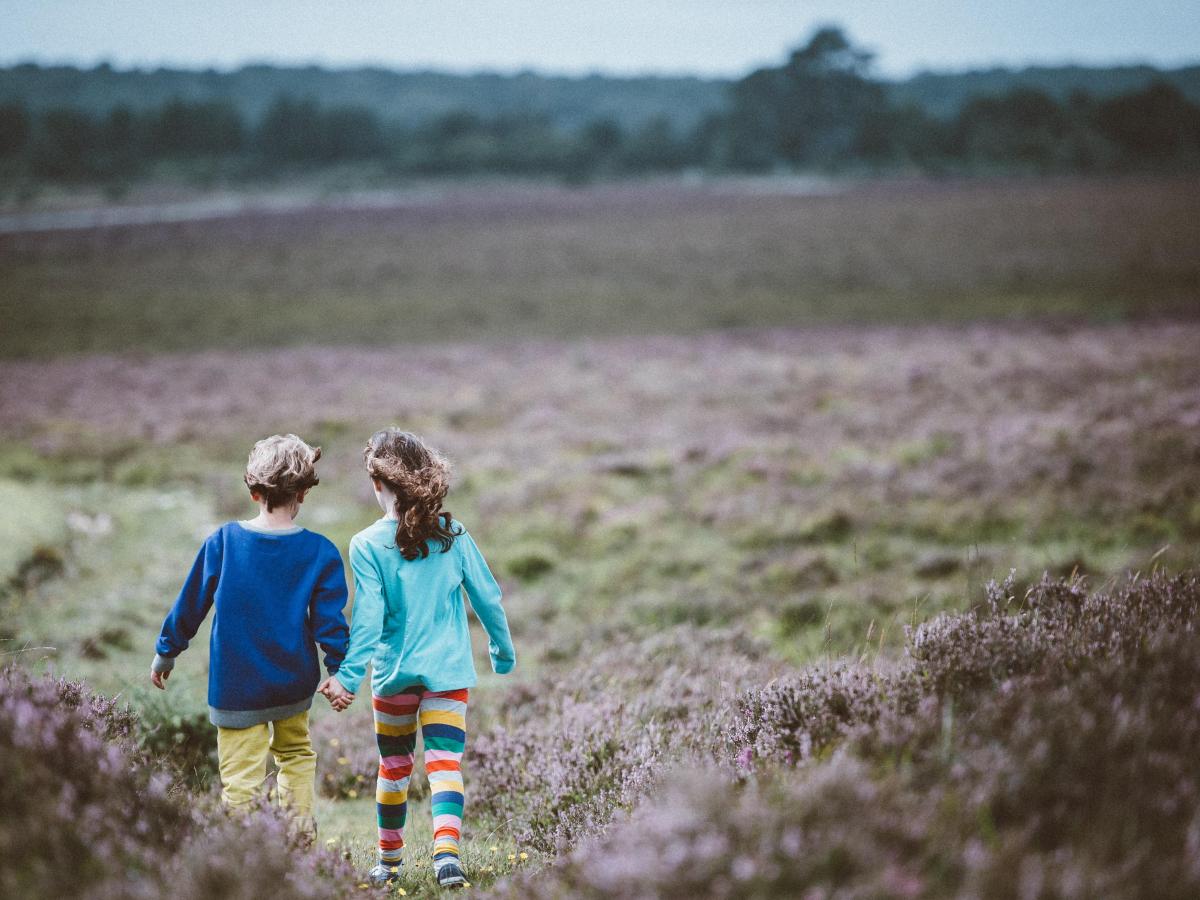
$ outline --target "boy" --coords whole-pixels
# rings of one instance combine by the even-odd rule
[[[164,622],[151,669],[152,684],[163,690],[177,657],[188,646],[211,607],[215,608],[210,644],[208,701],[211,721],[218,729],[218,752],[223,801],[233,809],[252,804],[265,779],[268,749],[278,765],[279,801],[288,808],[295,829],[310,839],[314,837],[313,803],[316,759],[308,731],[308,711],[321,677],[315,643],[324,650],[328,675],[336,672],[347,650],[348,628],[343,612],[348,595],[341,555],[328,539],[293,523],[309,489],[319,483],[314,466],[322,452],[292,434],[259,440],[250,454],[244,480],[260,511],[253,520],[225,523],[205,541],[174,605]]]

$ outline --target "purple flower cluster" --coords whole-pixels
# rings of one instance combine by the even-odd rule
[[[510,822],[518,842],[544,852],[559,850],[603,829],[618,810],[629,807],[648,790],[664,768],[691,754],[710,759],[735,711],[738,693],[778,671],[767,659],[764,647],[737,631],[680,626],[642,639],[601,650],[565,679],[551,673],[538,681],[513,687],[501,705],[508,711],[503,724],[481,733],[469,746],[467,771],[472,807],[498,821]]]
[[[109,897],[256,898],[266,896],[333,898],[349,893],[355,886],[349,866],[331,852],[298,849],[282,817],[266,809],[238,819],[221,814],[208,800],[189,797],[167,772],[156,767],[137,743],[137,717],[109,699],[92,694],[81,683],[30,678],[14,668],[0,671],[0,897]]]
[[[1133,578],[1117,588],[1089,593],[1079,581],[1043,580],[1018,599],[1007,585],[993,588],[985,609],[938,618],[910,633],[909,660],[884,673],[850,665],[806,670],[748,690],[716,742],[700,716],[677,721],[668,747],[655,747],[657,767],[637,796],[623,795],[633,812],[589,833],[547,869],[498,887],[509,896],[652,897],[1179,897],[1200,895],[1200,627],[1200,577]],[[550,746],[543,751],[551,767],[570,765],[576,754]],[[711,754],[707,764],[678,751],[708,744]]]

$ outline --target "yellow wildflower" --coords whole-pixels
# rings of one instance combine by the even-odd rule
[[[342,766],[348,765],[350,761],[347,757],[343,756],[339,756],[337,760],[338,764]]]
[[[523,861],[528,859],[528,853],[523,851],[519,854],[519,858]]]

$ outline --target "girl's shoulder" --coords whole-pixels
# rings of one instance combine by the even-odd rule
[[[396,524],[395,520],[380,518],[354,535],[349,543],[351,547],[381,546],[393,543],[394,539]]]

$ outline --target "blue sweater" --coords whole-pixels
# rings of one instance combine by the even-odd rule
[[[309,708],[320,679],[316,643],[324,650],[327,671],[336,672],[346,652],[349,632],[343,611],[348,595],[341,555],[327,537],[302,529],[274,533],[253,530],[235,521],[223,525],[204,542],[175,604],[165,620],[156,647],[155,669],[168,671],[196,633],[211,607],[215,609],[210,641],[208,700],[211,720],[218,726],[240,728],[288,717]]]

